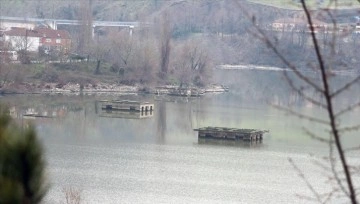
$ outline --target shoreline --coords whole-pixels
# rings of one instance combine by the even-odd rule
[[[202,88],[196,87],[180,88],[174,85],[166,85],[154,87],[146,87],[138,85],[128,86],[130,85],[122,85],[106,83],[101,82],[94,84],[89,84],[81,85],[77,83],[68,83],[64,84],[54,83],[23,83],[9,83],[0,88],[0,96],[22,94],[137,94],[144,93],[148,94],[165,95],[192,96],[200,96],[206,93],[220,93],[227,92],[228,88],[222,85],[218,85],[212,84]]]
[[[117,93],[138,93],[139,91],[137,86],[116,85],[104,83],[91,84],[87,84],[82,86],[77,83],[68,83],[64,84],[54,83],[26,83],[9,83],[0,88],[0,95],[23,94],[65,94],[88,93],[100,93],[104,92],[112,93],[110,92]]]

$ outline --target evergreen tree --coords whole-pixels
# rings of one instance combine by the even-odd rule
[[[7,109],[0,107],[0,203],[21,203],[25,204],[40,203],[48,190],[45,180],[45,163],[42,146],[38,140],[34,127],[23,128],[14,123],[8,114]]]

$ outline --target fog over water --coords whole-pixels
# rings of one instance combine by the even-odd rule
[[[61,189],[71,186],[81,190],[81,195],[84,203],[302,203],[306,202],[297,195],[312,196],[311,192],[288,161],[291,157],[319,193],[331,191],[331,185],[326,182],[328,172],[317,166],[315,161],[322,161],[321,157],[330,155],[328,146],[310,139],[303,131],[303,126],[322,136],[327,137],[324,127],[288,114],[273,107],[273,104],[289,107],[304,114],[325,118],[327,113],[322,109],[306,102],[286,85],[281,72],[257,71],[215,70],[215,79],[230,87],[230,92],[226,93],[209,95],[199,98],[188,98],[146,95],[98,95],[94,96],[82,95],[31,95],[3,96],[0,100],[9,105],[13,114],[23,125],[30,121],[35,123],[39,135],[45,146],[51,189],[46,198],[46,203],[60,203],[66,200]],[[252,143],[225,141],[198,140],[197,133],[193,129],[206,126],[218,126],[270,130],[262,142]],[[129,119],[129,115],[114,114],[110,117],[99,108],[96,101],[103,99],[128,99],[155,102],[155,109],[152,116],[140,119]],[[54,118],[27,119],[21,116],[30,109],[42,113],[53,113]],[[342,118],[341,123],[346,126],[360,121],[359,108]],[[359,98],[359,89],[355,89],[346,94],[336,104],[341,106]],[[345,146],[360,145],[360,138],[355,134],[348,134],[344,140]],[[354,164],[360,164],[359,152],[349,153],[349,161]],[[343,83],[347,78],[339,78],[335,83]],[[357,174],[354,179],[359,183],[360,178]],[[337,198],[330,203],[337,203],[341,200]],[[314,98],[319,96],[313,92]]]

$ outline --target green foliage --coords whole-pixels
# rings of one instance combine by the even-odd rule
[[[45,180],[45,161],[43,155],[43,150],[41,145],[37,138],[35,130],[32,126],[23,129],[14,123],[7,113],[7,109],[0,107],[0,203],[40,203],[47,191],[47,186]]]

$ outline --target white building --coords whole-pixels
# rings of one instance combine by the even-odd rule
[[[11,30],[7,31],[5,31],[3,36],[4,40],[10,44],[13,50],[17,51],[22,50],[37,52],[40,45],[40,39],[41,35],[35,30],[29,30],[25,28],[12,28]]]

